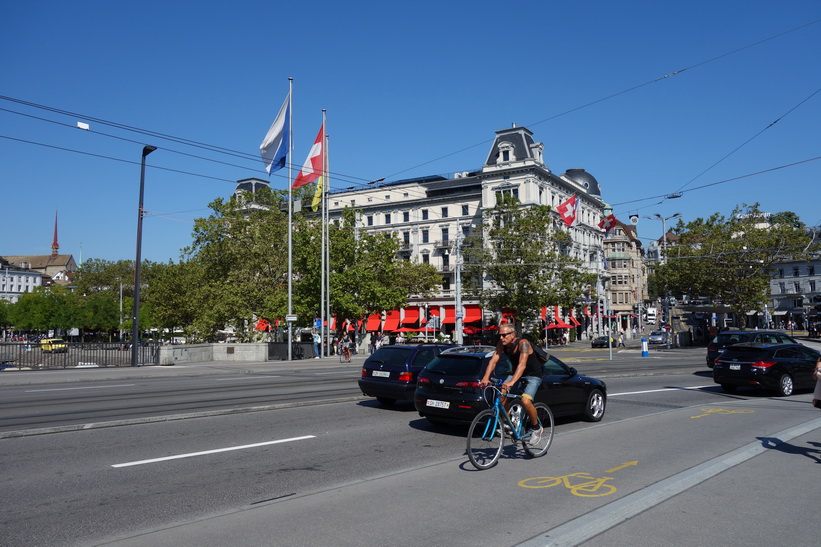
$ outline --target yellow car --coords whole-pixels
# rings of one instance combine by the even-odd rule
[[[43,352],[47,352],[51,353],[56,352],[67,352],[67,343],[63,339],[57,338],[53,338],[49,339],[44,339],[40,341],[40,347]]]

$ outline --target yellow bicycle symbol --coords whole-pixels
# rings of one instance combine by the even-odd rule
[[[588,473],[582,472],[578,472],[556,477],[536,477],[525,479],[519,482],[518,485],[525,488],[547,488],[558,485],[563,485],[570,490],[572,494],[582,497],[599,497],[609,495],[616,492],[617,488],[604,482],[612,479],[612,477],[594,477]],[[571,478],[583,481],[581,482],[571,483]]]
[[[720,408],[703,408],[699,410],[705,413],[699,415],[691,416],[691,418],[699,418],[711,415],[712,414],[734,414],[751,413],[755,410],[747,409],[728,410]]]

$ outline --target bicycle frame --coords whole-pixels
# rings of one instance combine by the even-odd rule
[[[501,391],[497,386],[503,382],[499,381],[495,386],[489,385],[488,388],[492,389],[494,396],[493,405],[488,404],[495,414],[493,423],[488,425],[483,433],[484,436],[493,431],[498,425],[501,416],[503,422],[510,427],[512,434],[512,440],[516,442],[520,441],[524,438],[521,434],[524,420],[526,415],[522,407],[522,415],[519,420],[515,425],[507,409],[503,404],[502,399],[521,399],[521,395],[508,393],[503,396]]]

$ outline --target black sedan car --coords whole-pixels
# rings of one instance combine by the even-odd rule
[[[616,341],[612,337],[604,336],[600,336],[595,338],[591,341],[591,348],[601,348],[616,347]]]
[[[725,331],[717,334],[709,344],[707,348],[706,363],[709,368],[713,367],[715,359],[722,353],[725,348],[731,345],[745,342],[776,343],[784,343],[797,344],[796,340],[782,332],[776,331],[752,330],[750,331]]]
[[[359,381],[359,386],[364,395],[374,397],[383,405],[392,405],[398,400],[409,400],[413,398],[418,373],[431,361],[443,351],[454,346],[431,344],[419,344],[417,345],[394,345],[382,347],[369,356],[364,363]]]
[[[725,392],[733,392],[739,387],[747,386],[776,392],[781,396],[789,396],[797,389],[812,389],[815,385],[812,374],[819,355],[818,351],[799,344],[739,343],[726,348],[715,361],[713,369],[714,381],[722,386]]]
[[[430,362],[419,375],[414,400],[415,407],[420,415],[435,423],[470,423],[478,412],[489,407],[484,397],[484,390],[478,385],[493,353],[493,348],[477,348],[465,346],[449,349]],[[580,415],[586,420],[595,422],[602,419],[606,405],[606,385],[602,381],[581,375],[573,368],[551,355],[544,366],[543,380],[535,398],[536,402],[546,403],[556,416],[571,415]],[[498,362],[492,377],[503,380],[511,373],[513,368],[509,360],[504,356]]]

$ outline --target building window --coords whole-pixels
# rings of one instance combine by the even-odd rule
[[[408,211],[404,211],[406,212],[403,212],[403,222],[409,222],[410,220]]]
[[[468,216],[469,214],[469,206],[467,205],[463,205],[461,206],[462,216]]]
[[[404,232],[403,233],[403,241],[406,246],[409,246],[410,242],[410,232],[406,231]]]
[[[422,262],[425,264],[429,264],[429,254],[425,253],[423,254],[422,255]]]
[[[385,195],[385,200],[390,200],[390,195]]]
[[[799,267],[794,267],[793,270],[793,277],[799,277]]]
[[[428,209],[422,209],[422,220],[428,220]]]
[[[470,226],[468,225],[462,225],[462,230],[463,236],[467,237],[468,236],[470,235]]]
[[[786,289],[784,281],[779,283],[780,294],[784,294],[786,293]]]
[[[778,276],[779,278],[783,278],[784,276],[784,270],[783,268],[779,268],[778,271]]]
[[[387,225],[391,224],[391,215],[390,213],[386,213],[385,216],[385,224]]]
[[[441,229],[442,238],[442,242],[443,244],[447,244],[449,240],[449,228],[445,227]]]
[[[796,293],[800,293],[801,291],[800,286],[800,282],[794,282],[794,288]]]
[[[809,267],[808,265],[808,275],[811,276],[815,275],[815,270],[814,266],[810,265]]]
[[[442,285],[442,290],[446,292],[450,290],[450,277],[448,276],[443,276]]]
[[[809,286],[810,292],[816,292],[816,281],[814,280],[810,280],[809,282]]]
[[[427,229],[423,229],[422,232],[422,243],[429,243],[429,230]]]
[[[442,207],[441,210],[441,218],[448,218],[449,214],[448,213],[448,207]]]
[[[366,218],[368,227],[369,226],[373,226],[374,220],[372,215],[368,215]]]

